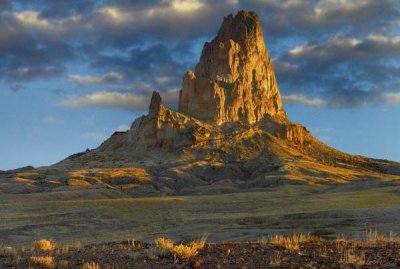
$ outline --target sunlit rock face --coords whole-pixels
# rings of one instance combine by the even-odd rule
[[[180,94],[178,111],[210,123],[222,124],[228,122],[254,123],[261,120],[267,115],[273,116],[277,115],[286,116],[282,106],[282,102],[271,61],[266,49],[261,26],[257,14],[253,12],[240,11],[234,18],[231,14],[225,18],[216,38],[209,43],[205,43],[200,60],[196,67],[195,72],[189,71],[184,75]]]

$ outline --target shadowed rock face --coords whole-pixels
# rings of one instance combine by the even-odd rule
[[[279,91],[271,61],[266,49],[261,26],[257,14],[253,12],[240,11],[234,18],[231,14],[225,18],[216,38],[209,43],[205,43],[200,60],[196,67],[195,72],[189,71],[184,75],[178,110],[183,113],[207,122],[220,124],[232,122],[254,123],[261,120],[267,115],[271,116],[278,115],[285,116]]]

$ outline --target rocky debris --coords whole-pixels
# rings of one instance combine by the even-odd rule
[[[234,18],[231,14],[225,18],[216,38],[209,43],[205,43],[200,60],[196,67],[195,72],[189,71],[183,77],[182,89],[180,93],[179,106],[178,111],[204,121],[219,124],[230,122],[254,123],[261,120],[267,115],[285,115],[280,94],[271,61],[266,49],[261,26],[257,14],[253,12],[240,11]]]

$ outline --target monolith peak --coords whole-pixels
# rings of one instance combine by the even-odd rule
[[[253,12],[241,11],[235,16],[229,15],[224,20],[215,39],[204,44],[200,60],[196,67],[195,72],[189,71],[184,75],[180,94],[178,111],[204,121],[220,125],[229,122],[235,122],[254,123],[261,120],[267,115],[271,116],[278,115],[286,117],[270,57],[266,49],[261,26],[257,14]]]

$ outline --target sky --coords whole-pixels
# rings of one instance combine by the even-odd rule
[[[0,171],[29,165],[40,166],[53,164],[72,154],[96,147],[114,132],[127,130],[136,117],[146,114],[152,90],[160,91],[164,101],[168,106],[175,108],[183,74],[188,70],[193,70],[199,58],[203,44],[214,37],[224,17],[243,9],[257,12],[263,26],[264,36],[276,73],[285,108],[291,120],[303,124],[318,138],[329,145],[350,153],[400,161],[400,2],[396,0],[224,0],[217,1],[206,0],[68,0],[0,0]]]

